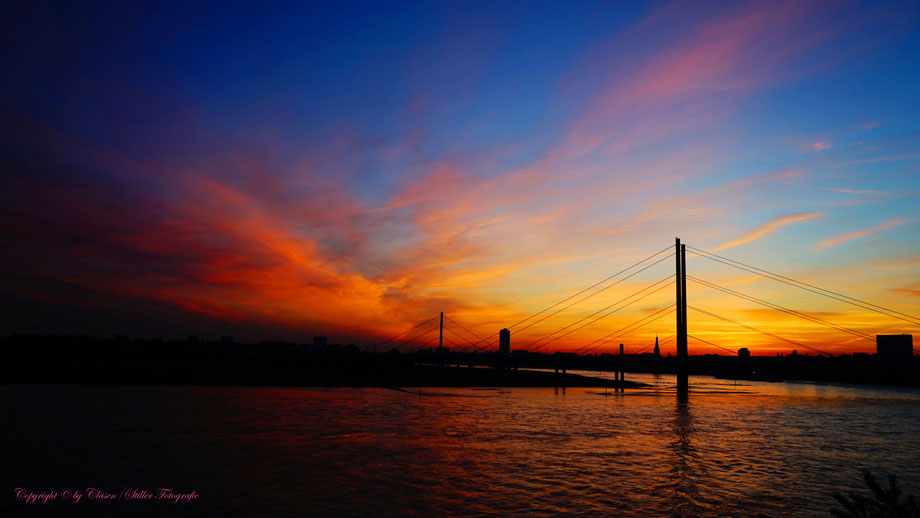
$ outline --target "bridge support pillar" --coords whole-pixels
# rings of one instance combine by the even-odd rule
[[[686,269],[685,246],[680,243],[680,239],[677,237],[675,246],[676,254],[676,301],[677,355],[677,392],[680,399],[686,398],[689,392],[688,369],[687,325],[686,282]]]

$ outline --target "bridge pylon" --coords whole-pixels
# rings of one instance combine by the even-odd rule
[[[679,398],[686,398],[689,392],[688,373],[687,308],[686,295],[686,248],[677,237],[675,244],[676,270],[676,325],[677,347],[677,392]]]

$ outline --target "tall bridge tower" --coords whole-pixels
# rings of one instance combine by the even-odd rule
[[[686,286],[686,245],[682,245],[679,238],[676,238],[675,248],[676,266],[676,329],[677,341],[676,345],[677,351],[677,390],[679,398],[687,397],[689,391],[688,372],[687,317]]]

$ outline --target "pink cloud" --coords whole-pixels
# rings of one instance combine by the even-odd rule
[[[488,325],[519,318],[535,295],[563,288],[553,281],[581,274],[562,267],[533,274],[535,267],[577,264],[586,258],[609,256],[614,248],[619,259],[645,243],[639,224],[671,218],[699,220],[713,214],[711,193],[668,200],[659,195],[669,187],[704,174],[727,151],[724,139],[703,142],[692,137],[716,127],[745,95],[783,81],[797,55],[825,35],[798,30],[813,14],[814,4],[791,2],[716,10],[711,16],[692,18],[671,34],[663,30],[671,20],[691,15],[697,7],[674,3],[658,11],[585,63],[580,71],[593,85],[559,139],[542,157],[515,169],[498,169],[488,157],[428,156],[419,149],[426,132],[408,131],[405,142],[381,153],[382,162],[410,156],[413,176],[378,207],[365,205],[341,179],[349,174],[339,163],[309,152],[280,172],[255,157],[271,154],[271,144],[255,153],[244,151],[200,158],[210,169],[203,171],[130,161],[113,152],[95,156],[102,169],[133,172],[165,184],[170,195],[147,201],[93,184],[87,201],[48,195],[35,186],[21,190],[56,207],[62,216],[27,214],[35,220],[19,219],[22,240],[49,218],[62,228],[68,215],[82,212],[90,228],[78,232],[79,243],[62,243],[51,234],[34,237],[59,254],[61,277],[103,292],[155,301],[230,321],[258,321],[297,331],[312,325],[336,326],[346,332],[373,335],[398,332],[432,312],[458,310]],[[722,247],[736,246],[765,236],[786,225],[816,217],[819,213],[785,215]],[[717,194],[743,191],[772,178],[734,182],[712,190]],[[341,158],[355,143],[347,127],[330,152]],[[628,63],[617,58],[621,45],[642,45],[638,60]],[[682,146],[645,156],[638,152],[679,138],[688,138]],[[649,31],[670,36],[662,42],[631,41]],[[780,179],[800,174],[789,170],[778,173]],[[322,168],[336,169],[336,175],[317,174]],[[438,58],[449,74],[453,62]],[[619,242],[606,239],[614,231]]]
[[[684,24],[685,28],[670,32],[670,38],[650,52],[632,52],[639,57],[627,63],[617,57],[620,49],[633,43],[621,35],[613,39],[591,57],[579,71],[600,78],[600,93],[586,106],[586,115],[571,128],[566,148],[580,155],[603,145],[614,145],[621,152],[679,133],[695,132],[726,114],[727,102],[736,101],[746,94],[769,85],[783,82],[792,74],[789,64],[802,52],[828,36],[833,30],[826,27],[821,30],[801,30],[819,6],[805,2],[783,2],[749,7],[733,7],[712,13],[707,19],[695,24]],[[670,4],[639,24],[644,30],[659,31],[681,18],[693,18],[695,14],[679,4]]]
[[[719,245],[715,250],[718,251],[727,249],[758,240],[771,234],[782,228],[791,224],[816,218],[824,214],[823,212],[810,212],[804,213],[787,214],[774,219],[756,228],[739,238]]]
[[[872,228],[862,230],[849,233],[823,240],[814,247],[814,251],[822,251],[837,245],[850,241],[863,238],[876,233],[892,229],[907,222],[903,219],[894,219]]]

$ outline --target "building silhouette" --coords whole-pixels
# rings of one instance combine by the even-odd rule
[[[877,335],[877,354],[879,359],[886,361],[895,361],[909,359],[913,356],[913,346],[912,335],[906,334],[900,335]]]
[[[738,357],[741,358],[750,358],[750,352],[748,348],[739,348],[738,351]]]
[[[499,333],[499,354],[510,354],[510,331],[507,329],[501,329]]]
[[[653,353],[655,357],[659,357],[661,356],[660,351],[658,337],[656,334],[656,338],[655,345],[653,351]]]

